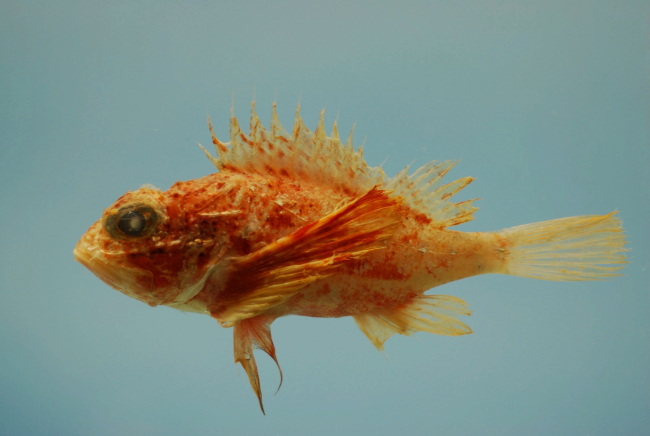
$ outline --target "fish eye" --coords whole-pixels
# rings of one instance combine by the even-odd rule
[[[121,216],[117,222],[117,226],[125,235],[135,237],[140,236],[144,230],[146,225],[146,220],[143,214],[136,210],[132,210]]]
[[[105,219],[104,226],[107,232],[115,239],[127,239],[140,237],[150,235],[155,227],[158,220],[157,214],[151,207],[144,205],[132,205],[121,209],[115,214],[110,215]]]

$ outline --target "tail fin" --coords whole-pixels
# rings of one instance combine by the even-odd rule
[[[621,220],[615,217],[616,212],[601,216],[595,215],[564,218],[529,224],[502,230],[496,233],[507,240],[508,246],[503,249],[504,263],[504,273],[524,277],[548,280],[569,281],[602,280],[620,275],[616,272],[624,267],[627,262],[622,252],[627,251],[624,247],[625,241]]]

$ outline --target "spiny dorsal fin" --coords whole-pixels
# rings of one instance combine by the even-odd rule
[[[257,116],[254,101],[251,112],[250,131],[248,135],[242,132],[236,117],[232,116],[230,124],[230,142],[222,143],[216,138],[208,117],[213,143],[217,153],[216,159],[203,149],[215,166],[221,171],[250,172],[307,181],[345,191],[351,195],[361,195],[376,186],[394,192],[392,196],[402,197],[405,204],[418,212],[428,215],[435,226],[448,227],[471,220],[473,212],[478,209],[472,205],[473,200],[456,203],[449,201],[451,197],[472,181],[470,176],[442,185],[442,177],[457,163],[452,161],[438,162],[433,160],[408,176],[408,166],[392,179],[387,177],[381,167],[370,167],[363,158],[361,148],[354,152],[353,143],[353,128],[344,145],[340,141],[336,121],[329,137],[325,134],[322,110],[316,131],[312,132],[304,125],[298,104],[291,135],[282,126],[276,113],[276,103],[273,104],[270,130],[264,129]]]

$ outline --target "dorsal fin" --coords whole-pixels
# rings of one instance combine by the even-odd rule
[[[325,133],[322,110],[316,131],[312,132],[304,125],[298,104],[291,135],[284,129],[279,120],[274,102],[272,109],[270,130],[264,129],[257,116],[254,101],[251,112],[250,131],[248,135],[242,132],[236,117],[232,116],[230,124],[230,142],[224,143],[217,139],[208,118],[213,143],[218,157],[213,157],[204,149],[209,158],[220,171],[253,172],[298,180],[303,180],[341,190],[353,195],[359,195],[375,187],[395,192],[391,195],[402,197],[405,204],[420,213],[426,214],[436,226],[448,227],[471,220],[473,212],[478,209],[472,205],[472,200],[453,204],[449,199],[474,179],[467,177],[442,185],[442,177],[457,163],[452,161],[439,162],[433,161],[423,166],[409,176],[407,167],[392,179],[387,177],[381,167],[370,167],[363,158],[361,148],[354,152],[353,141],[353,128],[344,145],[340,141],[336,121],[329,137]]]

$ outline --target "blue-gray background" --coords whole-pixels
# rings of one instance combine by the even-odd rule
[[[289,434],[644,434],[650,427],[650,262],[649,247],[650,179],[648,5],[645,1],[271,2],[207,2],[1,1],[0,7],[0,435]],[[273,100],[288,130],[299,99],[306,124],[315,127],[322,106],[329,126],[337,115],[342,135],[356,122],[357,145],[366,136],[366,159],[392,175],[413,161],[463,159],[448,177],[474,176],[477,180],[457,198],[482,198],[476,220],[460,227],[461,231],[490,230],[559,217],[620,211],[631,247],[626,275],[607,282],[561,283],[483,275],[447,285],[435,291],[465,298],[475,314],[467,320],[475,334],[454,338],[420,334],[418,339],[394,336],[386,344],[387,362],[349,319],[281,318],[272,331],[286,382],[275,397],[278,375],[271,358],[258,354],[267,414],[261,414],[244,372],[233,365],[232,334],[208,317],[149,307],[110,289],[71,258],[75,242],[116,198],[148,182],[166,190],[175,181],[196,178],[215,171],[195,142],[210,143],[205,117],[210,113],[218,135],[226,140],[233,92],[235,112],[245,126],[254,89],[261,120],[268,125]]]

